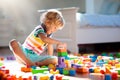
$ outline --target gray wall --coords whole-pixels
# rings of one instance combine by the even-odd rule
[[[58,8],[71,7],[77,7],[81,8],[79,10],[80,12],[84,12],[85,10],[85,0],[0,0],[0,20],[1,18],[8,19],[6,20],[12,19],[13,22],[10,23],[15,25],[14,26],[18,27],[22,26],[29,27],[27,26],[31,27],[36,26],[38,23],[39,25],[39,12],[38,14],[37,10],[42,9]]]

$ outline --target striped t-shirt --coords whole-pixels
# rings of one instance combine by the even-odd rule
[[[38,37],[38,34],[42,33],[46,35],[48,37],[52,36],[50,35],[52,34],[48,35],[46,33],[45,25],[41,24],[42,25],[37,26],[26,39],[24,43],[23,42],[23,47],[33,51],[34,52],[39,55],[44,51],[44,48],[48,45],[42,41],[40,37]]]

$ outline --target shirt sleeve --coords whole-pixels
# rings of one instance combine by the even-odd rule
[[[45,34],[44,30],[41,28],[39,28],[35,30],[34,35],[34,36],[38,37],[38,34],[42,33]]]

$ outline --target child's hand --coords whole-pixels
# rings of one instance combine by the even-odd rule
[[[67,44],[65,43],[59,43],[61,44],[57,44],[57,48],[67,48]]]

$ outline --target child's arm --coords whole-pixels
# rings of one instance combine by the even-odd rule
[[[41,38],[43,42],[50,44],[55,44],[60,45],[58,44],[63,44],[63,43],[59,41],[48,37],[44,34],[40,33],[38,36]]]
[[[49,48],[47,50],[48,54],[52,56],[53,54],[53,45],[52,44],[48,44],[47,48]]]

